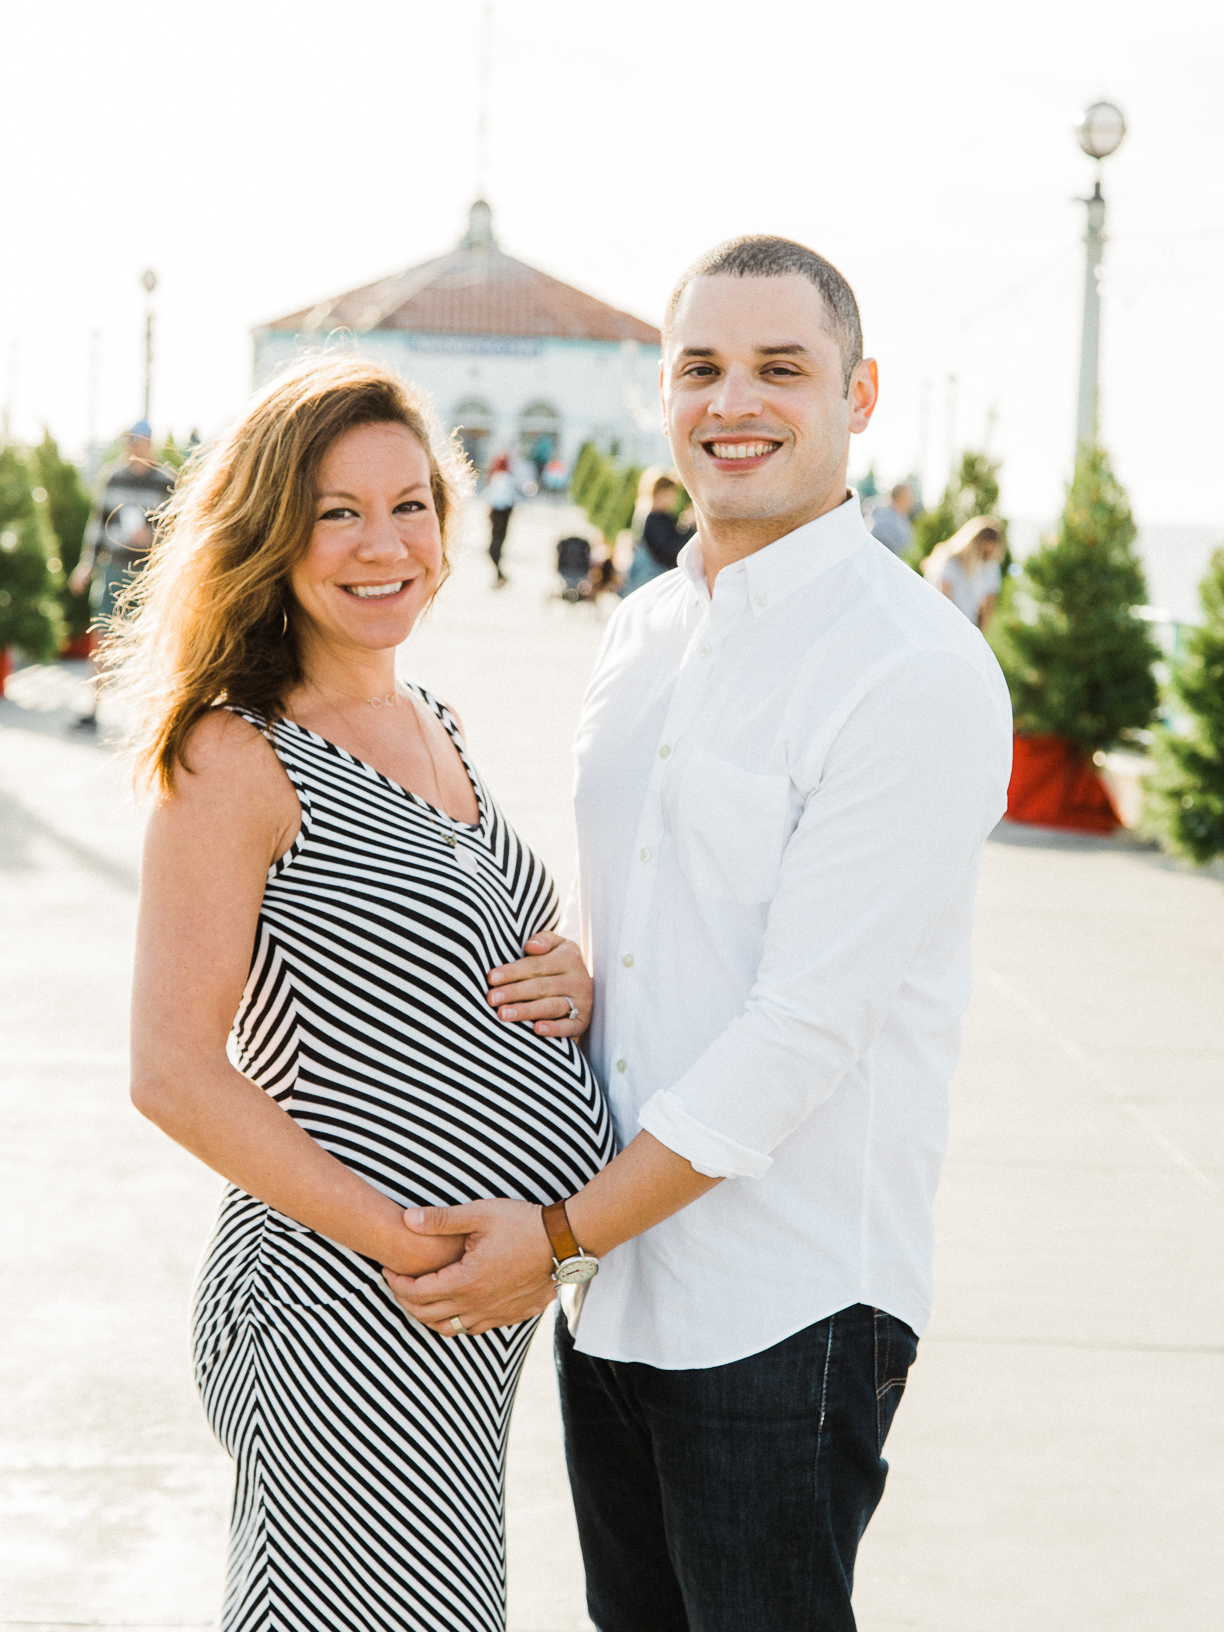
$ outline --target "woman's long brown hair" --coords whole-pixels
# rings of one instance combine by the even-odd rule
[[[426,401],[386,368],[358,357],[332,355],[305,361],[268,384],[229,433],[188,464],[160,517],[149,564],[128,588],[102,648],[103,670],[115,678],[127,706],[130,739],[140,779],[168,793],[178,766],[190,771],[184,749],[193,728],[208,711],[227,702],[273,720],[304,675],[294,626],[299,615],[290,576],[308,545],[315,519],[317,473],[322,459],[338,438],[359,425],[401,423],[419,440],[429,459],[431,488],[442,537],[444,574],[448,541],[467,482],[467,465],[455,441],[442,438]]]

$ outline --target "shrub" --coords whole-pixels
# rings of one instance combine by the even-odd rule
[[[598,527],[609,547],[613,546],[619,533],[632,525],[641,472],[638,468],[629,467],[618,471],[614,469],[597,508],[591,510],[589,519]]]
[[[589,488],[600,472],[602,465],[606,462],[593,441],[587,441],[582,445],[576,458],[569,485],[571,496],[574,502],[581,506],[585,505]]]
[[[1181,715],[1176,729],[1159,728],[1155,745],[1155,772],[1150,782],[1145,824],[1167,850],[1202,864],[1224,853],[1224,550],[1217,549],[1198,591],[1205,620],[1187,636],[1182,652],[1173,665],[1169,689]]]
[[[1057,533],[1026,559],[1021,577],[1009,579],[987,633],[1009,684],[1017,731],[1059,735],[1085,754],[1117,746],[1151,724],[1158,700],[1153,667],[1159,656],[1147,625],[1135,616],[1135,608],[1146,601],[1146,583],[1134,546],[1136,530],[1125,495],[1100,447],[1083,444]]]
[[[58,597],[68,639],[78,638],[88,630],[91,614],[88,594],[74,595],[67,590],[66,581],[79,561],[92,501],[75,465],[63,458],[54,439],[45,431],[42,442],[30,452],[30,467],[34,480],[45,493],[48,522],[55,539],[55,556],[60,564],[61,583]]]
[[[917,570],[937,545],[951,538],[964,523],[977,516],[996,516],[999,496],[998,479],[999,461],[992,460],[983,452],[966,451],[936,506],[914,518],[912,542],[904,554],[905,561]]]
[[[50,567],[54,545],[45,503],[35,501],[29,466],[25,454],[11,445],[0,450],[0,648],[16,647],[35,662],[55,658],[64,632],[58,599],[61,576]]]

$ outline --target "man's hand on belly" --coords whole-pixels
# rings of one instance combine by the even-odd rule
[[[464,1257],[434,1273],[411,1278],[384,1268],[384,1276],[400,1306],[444,1338],[478,1334],[491,1328],[512,1325],[541,1314],[557,1294],[552,1278],[552,1251],[538,1204],[515,1200],[487,1200],[456,1206],[408,1210],[404,1222],[414,1236],[467,1236]]]

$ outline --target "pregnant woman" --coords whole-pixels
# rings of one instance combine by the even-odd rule
[[[209,1422],[238,1465],[224,1622],[227,1632],[498,1632],[504,1625],[503,1469],[509,1411],[533,1323],[438,1336],[401,1311],[383,1274],[421,1275],[458,1256],[457,1246],[410,1233],[402,1209],[499,1195],[547,1204],[572,1194],[610,1158],[609,1118],[577,1042],[589,1018],[590,983],[576,948],[550,931],[557,909],[551,878],[506,822],[468,759],[458,720],[440,701],[395,677],[394,654],[442,583],[461,470],[412,393],[386,370],[353,359],[310,362],[273,383],[181,483],[111,652],[130,699],[138,758],[160,793],[147,833],[134,1004],[133,1097],[140,1111],[229,1180],[197,1293],[195,1367]]]

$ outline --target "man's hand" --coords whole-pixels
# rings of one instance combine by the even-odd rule
[[[411,1278],[384,1268],[383,1275],[401,1307],[443,1337],[475,1335],[495,1327],[509,1326],[540,1315],[557,1294],[552,1278],[552,1251],[538,1205],[519,1200],[487,1200],[456,1206],[406,1210],[405,1226],[418,1236],[467,1235],[463,1258],[434,1273]],[[451,1323],[456,1317],[462,1324],[462,1333]]]
[[[545,930],[525,943],[525,958],[490,971],[487,1001],[497,1010],[499,1018],[504,1022],[534,1021],[533,1030],[540,1036],[581,1037],[590,1023],[594,987],[577,944]],[[576,1019],[568,1019],[571,1003],[579,1011]]]
[[[89,589],[92,572],[92,563],[87,561],[79,564],[73,571],[68,580],[67,587],[72,594],[78,596],[82,595]]]

